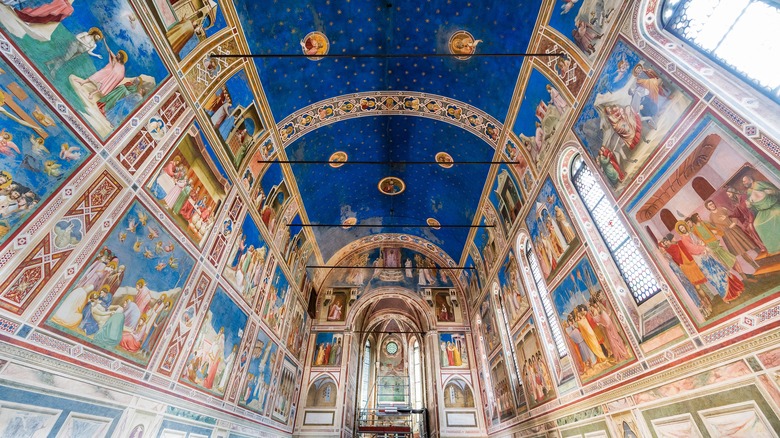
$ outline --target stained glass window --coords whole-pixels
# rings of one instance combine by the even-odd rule
[[[601,186],[585,163],[581,156],[577,156],[572,165],[572,180],[596,227],[607,246],[628,288],[637,304],[643,303],[660,291],[660,287],[654,274],[642,253],[630,236],[623,222],[616,213],[616,206],[612,204],[606,196]]]
[[[542,304],[552,335],[558,355],[561,359],[566,356],[567,352],[561,330],[559,325],[555,323],[557,319],[555,311],[549,297],[549,293],[544,282],[540,268],[535,254],[531,248],[527,247],[525,252],[528,260],[532,276],[536,287],[536,291]]]
[[[776,101],[780,100],[780,77],[770,65],[776,53],[780,52],[780,8],[777,2],[766,0],[666,0],[662,7],[662,21],[665,29],[693,46],[728,70],[749,82]]]

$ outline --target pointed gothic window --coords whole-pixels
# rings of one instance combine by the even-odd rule
[[[551,301],[536,256],[530,245],[527,245],[525,252],[536,288],[535,289],[542,304],[547,321],[552,334],[556,349],[559,358],[564,358],[567,354],[565,343],[560,327],[555,321],[557,321],[557,317]]]
[[[649,265],[636,243],[631,238],[625,225],[616,212],[616,206],[608,199],[600,184],[579,154],[572,162],[572,181],[596,228],[604,241],[628,288],[637,304],[643,303],[660,291],[660,286]]]
[[[766,0],[666,0],[662,7],[662,26],[668,31],[698,50],[732,73],[752,84],[762,92],[776,101],[780,101],[780,77],[770,65],[775,53],[780,52],[780,7],[776,1]]]

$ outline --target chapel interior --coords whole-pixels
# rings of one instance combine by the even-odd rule
[[[775,0],[88,0],[0,0],[0,437],[240,438],[259,437],[362,438],[534,437],[539,438],[780,438],[780,81],[774,54],[780,51],[780,6]]]

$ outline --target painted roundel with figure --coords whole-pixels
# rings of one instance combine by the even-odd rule
[[[310,60],[315,61],[321,60],[323,55],[325,55],[329,52],[330,44],[328,39],[323,32],[314,31],[308,34],[300,41],[300,45],[303,52]]]
[[[386,177],[381,180],[378,184],[379,191],[384,194],[389,196],[393,196],[398,195],[404,192],[406,188],[404,181],[399,178],[395,177]]]
[[[780,2],[765,0],[383,0],[0,0],[0,437],[204,438],[380,436],[495,437],[499,436],[614,437],[780,437],[780,412],[780,76],[767,60],[780,51]]]

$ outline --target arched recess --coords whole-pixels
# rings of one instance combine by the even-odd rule
[[[668,299],[669,286],[634,230],[615,201],[609,193],[597,172],[592,172],[605,196],[613,207],[615,218],[628,236],[627,242],[636,249],[636,256],[643,258],[660,290],[660,291],[639,305],[633,297],[611,251],[609,250],[574,185],[571,174],[574,161],[578,156],[584,160],[584,164],[590,169],[596,168],[588,155],[580,145],[573,141],[565,144],[561,150],[555,169],[556,182],[563,194],[562,198],[587,242],[586,251],[590,252],[597,268],[598,279],[605,288],[613,308],[621,310],[617,316],[629,335],[629,341],[635,351],[640,352],[636,341],[643,342],[658,334],[658,330],[665,330],[677,326],[686,317],[678,305],[671,305]],[[651,325],[649,319],[654,316],[658,319]]]
[[[396,316],[403,316],[417,323],[420,332],[432,332],[436,330],[436,320],[430,305],[425,302],[420,295],[406,289],[400,288],[389,287],[375,289],[362,296],[349,310],[344,324],[356,332],[367,332],[366,327],[370,322],[367,318],[373,315],[375,311],[380,310],[378,305],[384,300],[397,300],[405,305],[405,308],[394,310]]]
[[[306,407],[329,408],[335,407],[337,402],[338,386],[332,377],[323,376],[316,379],[308,388],[306,400]]]
[[[438,265],[444,267],[457,267],[456,262],[448,254],[432,243],[419,237],[402,234],[383,233],[364,237],[345,246],[334,254],[325,264],[329,266],[350,265],[354,263],[347,263],[353,254],[380,248],[393,247],[404,248],[418,252],[429,258]],[[469,307],[466,292],[468,286],[465,282],[465,277],[456,270],[452,270],[448,276],[452,282],[464,320],[466,319]],[[338,270],[336,269],[318,271],[313,281],[318,292],[317,309],[321,309],[325,295],[323,289],[328,283],[328,278]],[[362,300],[365,294],[361,294],[358,302]],[[401,287],[393,290],[403,290]],[[346,324],[352,324],[347,320]]]
[[[427,408],[430,424],[436,424],[437,408],[434,367],[430,362],[436,339],[436,322],[430,307],[419,295],[401,288],[384,288],[367,293],[349,312],[346,322],[355,334],[353,345],[358,346],[356,351],[358,367],[351,372],[359,376],[355,393],[357,416],[370,422],[382,420],[372,409],[393,406],[409,406],[415,408]]]
[[[463,378],[455,376],[445,380],[443,387],[443,400],[445,409],[458,408],[474,408],[476,405],[473,391],[471,387]]]

